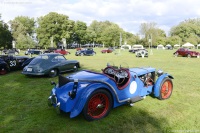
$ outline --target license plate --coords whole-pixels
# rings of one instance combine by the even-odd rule
[[[32,68],[27,68],[27,71],[30,72],[32,71]]]

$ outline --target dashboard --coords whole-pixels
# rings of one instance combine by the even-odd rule
[[[104,73],[114,77],[121,78],[128,78],[128,74],[129,75],[127,71],[123,69],[115,69],[110,67],[106,67],[108,68],[105,68]]]

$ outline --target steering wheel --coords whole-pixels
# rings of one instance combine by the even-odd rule
[[[126,71],[124,70],[120,70],[116,72],[115,77],[116,83],[119,85],[123,84],[126,78],[128,78],[128,75]]]
[[[154,83],[153,79],[149,77],[144,77],[146,78],[144,84],[146,86],[152,85]]]

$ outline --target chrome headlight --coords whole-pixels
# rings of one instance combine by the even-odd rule
[[[163,73],[163,71],[162,70],[158,70],[157,73],[158,77],[162,75]]]
[[[51,100],[52,100],[52,104],[57,104],[57,99],[56,95],[52,95]]]

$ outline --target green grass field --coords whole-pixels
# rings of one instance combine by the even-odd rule
[[[146,133],[175,132],[200,132],[200,108],[199,104],[200,98],[200,88],[199,84],[200,74],[199,75],[200,67],[200,59],[195,58],[177,57],[173,57],[173,52],[176,50],[153,50],[153,55],[150,55],[149,58],[136,58],[134,54],[132,54],[127,51],[120,51],[120,54],[116,55],[114,53],[108,54],[101,54],[100,49],[96,48],[97,56],[82,56],[76,57],[74,54],[75,50],[69,50],[72,54],[65,56],[69,59],[75,59],[80,61],[81,69],[86,69],[101,72],[101,69],[106,66],[107,62],[111,62],[116,65],[120,65],[128,67],[134,67],[151,66],[169,73],[174,77],[173,83],[174,85],[174,89],[171,97],[167,100],[162,101],[152,97],[148,96],[145,100],[135,103],[133,107],[127,105],[112,109],[110,113],[106,118],[96,121],[89,122],[85,120],[82,114],[70,120],[68,113],[57,114],[53,107],[47,107],[47,99],[53,86],[50,85],[50,81],[57,81],[57,77],[53,78],[43,77],[27,77],[21,74],[21,71],[10,72],[9,74],[0,77],[0,82],[1,86],[0,91],[0,132],[12,132],[16,133],[33,132],[35,133],[40,132],[44,133],[46,132],[87,133],[135,133],[148,132]],[[71,73],[66,73],[62,75],[67,75]]]

